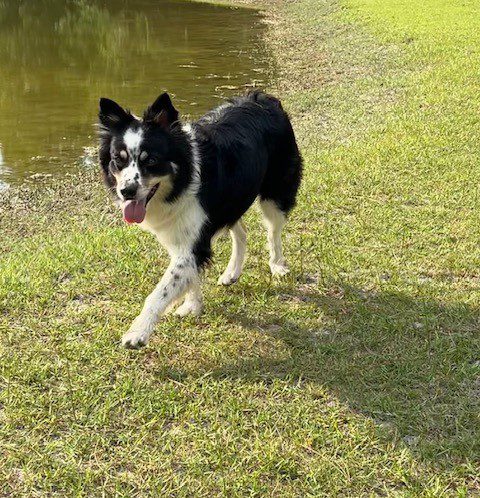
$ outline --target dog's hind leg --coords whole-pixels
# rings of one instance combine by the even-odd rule
[[[259,205],[263,214],[264,222],[267,229],[267,238],[269,251],[270,255],[269,264],[272,274],[280,276],[286,275],[289,271],[283,254],[281,234],[282,229],[286,221],[286,214],[280,209],[275,201],[266,199],[260,201]]]
[[[240,220],[232,226],[230,230],[230,233],[232,241],[232,253],[227,267],[218,280],[218,285],[231,285],[237,281],[242,271],[246,253],[246,229],[244,223]]]
[[[133,322],[129,330],[122,338],[122,344],[128,348],[137,348],[146,345],[153,330],[160,317],[167,309],[171,303],[181,298],[194,285],[199,285],[199,276],[195,256],[192,254],[184,254],[174,258],[171,262],[166,272],[151,294],[146,299],[141,312]]]
[[[186,293],[184,302],[174,311],[177,316],[183,317],[189,314],[194,316],[198,316],[202,313],[203,307],[203,301],[199,279],[197,279]]]

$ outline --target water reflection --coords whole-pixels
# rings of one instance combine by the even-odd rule
[[[94,141],[93,122],[99,95],[110,96],[139,110],[164,88],[175,94],[182,113],[198,114],[216,102],[219,96],[235,93],[246,84],[264,83],[268,67],[259,37],[263,28],[255,12],[172,0],[34,0],[11,0],[0,4],[0,141],[3,146],[4,164],[0,168],[0,179],[13,181],[33,172],[52,172],[75,167],[84,147]]]

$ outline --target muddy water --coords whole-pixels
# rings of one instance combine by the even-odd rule
[[[244,91],[246,86],[263,86],[270,71],[261,38],[264,29],[259,14],[251,10],[228,8],[177,0],[9,0],[0,3],[0,183],[6,185],[21,182],[24,178],[40,174],[56,174],[81,168],[95,161],[88,148],[95,144],[95,133],[92,123],[96,121],[97,103],[100,96],[111,97],[138,113],[163,90],[171,92],[181,113],[195,117],[227,96]]]

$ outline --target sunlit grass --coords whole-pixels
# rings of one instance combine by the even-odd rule
[[[148,348],[138,352],[123,351],[117,342],[168,262],[150,236],[122,225],[93,174],[86,175],[87,186],[74,179],[51,189],[25,190],[0,207],[0,294],[1,366],[0,484],[5,495],[117,496],[474,496],[478,491],[480,369],[479,345],[480,253],[478,246],[479,115],[478,74],[480,18],[475,2],[409,2],[350,0],[342,4],[304,0],[271,10],[270,47],[283,73],[277,89],[292,115],[306,161],[305,181],[284,242],[293,273],[283,282],[270,280],[263,234],[256,212],[249,214],[249,256],[244,275],[233,288],[218,288],[214,283],[228,260],[229,244],[222,240],[216,250],[217,259],[205,278],[206,313],[197,319],[164,318]]]

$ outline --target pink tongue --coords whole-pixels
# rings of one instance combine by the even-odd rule
[[[130,200],[126,201],[123,207],[123,212],[124,220],[128,223],[140,223],[144,220],[146,213],[146,205],[145,200],[141,201],[136,201]]]

